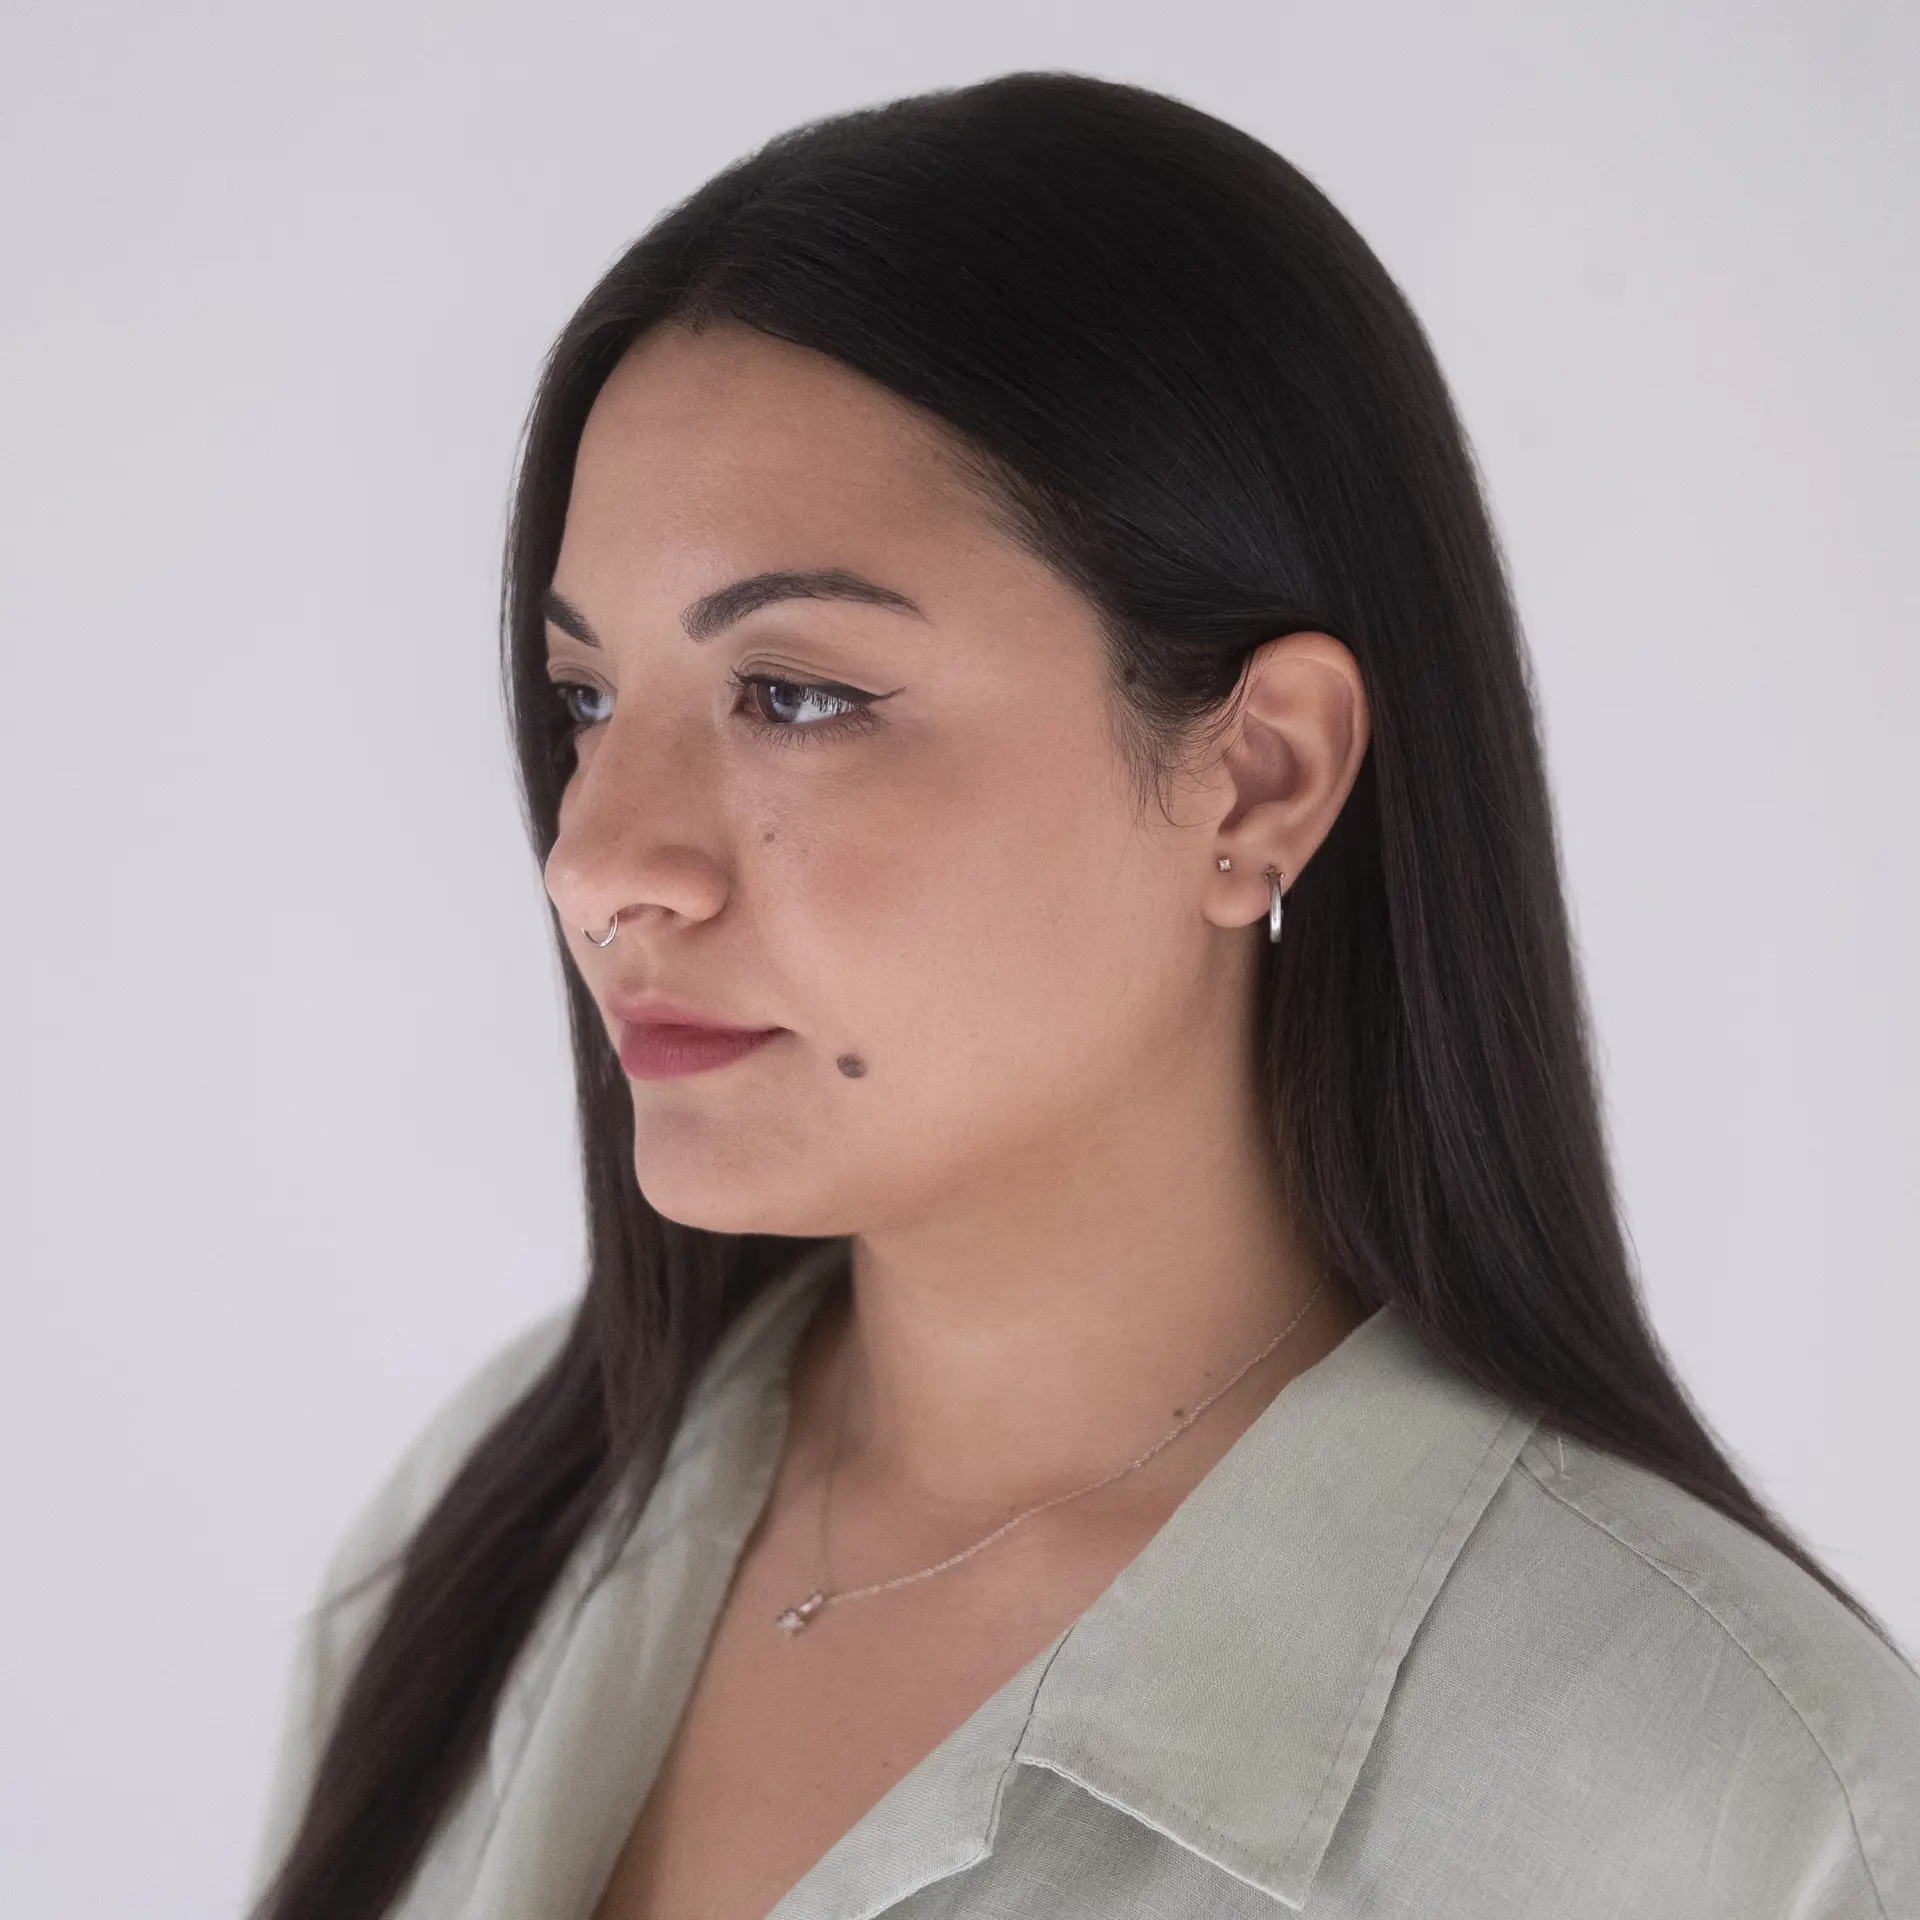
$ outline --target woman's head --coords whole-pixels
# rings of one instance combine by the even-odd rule
[[[1262,1126],[1251,1031],[1267,905],[1264,868],[1299,874],[1347,798],[1365,747],[1365,701],[1351,654],[1325,634],[1276,633],[1257,648],[1230,709],[1166,738],[1148,731],[1094,602],[1031,544],[969,449],[945,425],[839,361],[727,320],[690,328],[668,320],[630,347],[596,397],[578,447],[546,624],[547,663],[574,743],[546,877],[576,964],[615,1045],[622,1016],[647,994],[775,1038],[727,1066],[684,1077],[633,1077],[637,1180],[648,1201],[670,1218],[705,1228],[812,1236],[878,1230],[900,1217],[995,1212],[1062,1186],[1069,1159],[1126,1181],[1178,1170],[1128,1164],[1181,1134]],[[604,950],[586,938],[619,920]]]
[[[530,813],[575,964],[575,1016],[600,1137],[615,1093],[651,1124],[619,1130],[647,1195],[667,1217],[730,1231],[840,1234],[923,1199],[928,1178],[966,1180],[1152,1090],[1168,1070],[1241,1074],[1275,1112],[1274,1146],[1308,1230],[1377,1298],[1353,1203],[1324,1184],[1400,1177],[1393,1057],[1442,990],[1469,1026],[1509,1017],[1516,977],[1574,1010],[1543,786],[1514,623],[1468,456],[1419,325],[1367,248],[1312,184],[1255,140],[1163,97],[1070,76],[1027,75],[846,117],[778,139],[670,213],[605,276],[558,344],[529,430],[510,583],[511,670]],[[617,995],[651,988],[723,1019],[792,1030],[741,1064],[685,1081],[623,1084],[608,1039]],[[696,645],[682,623],[695,600],[735,577],[831,569],[862,575],[920,608],[785,600]],[[881,693],[861,730],[832,698],[728,684],[736,669]],[[1267,864],[1298,877],[1280,966],[1259,939]],[[583,758],[548,686],[552,668],[620,696],[570,695]],[[751,735],[751,712],[819,720],[819,741]],[[554,592],[607,645],[592,649],[551,621]],[[581,936],[619,913],[622,932],[603,955]]]

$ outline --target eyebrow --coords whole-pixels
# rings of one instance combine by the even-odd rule
[[[834,600],[874,606],[924,620],[924,611],[904,594],[839,568],[814,570],[767,572],[735,581],[694,602],[682,613],[682,626],[691,639],[702,643],[762,607],[784,600]],[[542,609],[545,620],[586,646],[598,648],[602,642],[586,618],[559,592],[550,588],[543,594]]]

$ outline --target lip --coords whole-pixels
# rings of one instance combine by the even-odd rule
[[[607,1011],[621,1024],[671,1026],[727,1033],[772,1032],[780,1029],[750,1027],[723,1019],[656,993],[629,994],[614,990],[604,996]]]
[[[655,1080],[675,1078],[724,1066],[745,1057],[778,1036],[783,1028],[758,1031],[677,1025],[621,1023],[618,1053],[625,1073],[632,1079]]]
[[[624,1072],[631,1078],[647,1080],[674,1078],[717,1068],[745,1057],[786,1030],[778,1027],[756,1029],[729,1023],[656,994],[632,996],[610,994],[607,1004],[619,1027],[618,1050]]]

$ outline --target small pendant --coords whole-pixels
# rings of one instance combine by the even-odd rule
[[[826,1594],[816,1591],[797,1605],[783,1610],[777,1617],[777,1625],[789,1634],[798,1634],[826,1604]]]

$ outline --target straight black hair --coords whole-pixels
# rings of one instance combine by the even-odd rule
[[[739,323],[841,361],[943,422],[1023,538],[1099,610],[1143,792],[1195,726],[1224,711],[1256,646],[1291,630],[1335,634],[1360,662],[1373,736],[1359,781],[1329,838],[1290,891],[1286,941],[1261,974],[1263,1064],[1275,1154],[1302,1229],[1368,1305],[1391,1301],[1458,1369],[1562,1431],[1656,1472],[1760,1536],[1867,1617],[1743,1483],[1677,1384],[1638,1299],[1612,1190],[1527,669],[1508,586],[1463,432],[1422,328],[1373,252],[1304,175],[1247,134],[1160,94],[1070,75],[1019,74],[802,126],[721,173],[643,235],[594,288],[553,347],[528,421],[510,535],[503,608],[507,692],[534,851],[550,850],[572,745],[546,680],[541,598],[553,575],[582,425],[606,377],[636,339],[662,324]],[[480,1754],[501,1684],[560,1570],[598,1515],[638,1511],[705,1360],[737,1311],[815,1241],[708,1233],[662,1219],[636,1187],[630,1095],[591,999],[566,961],[589,1227],[588,1285],[563,1351],[474,1451],[399,1558],[387,1606],[346,1689],[295,1838],[256,1920],[376,1920],[398,1898]]]

